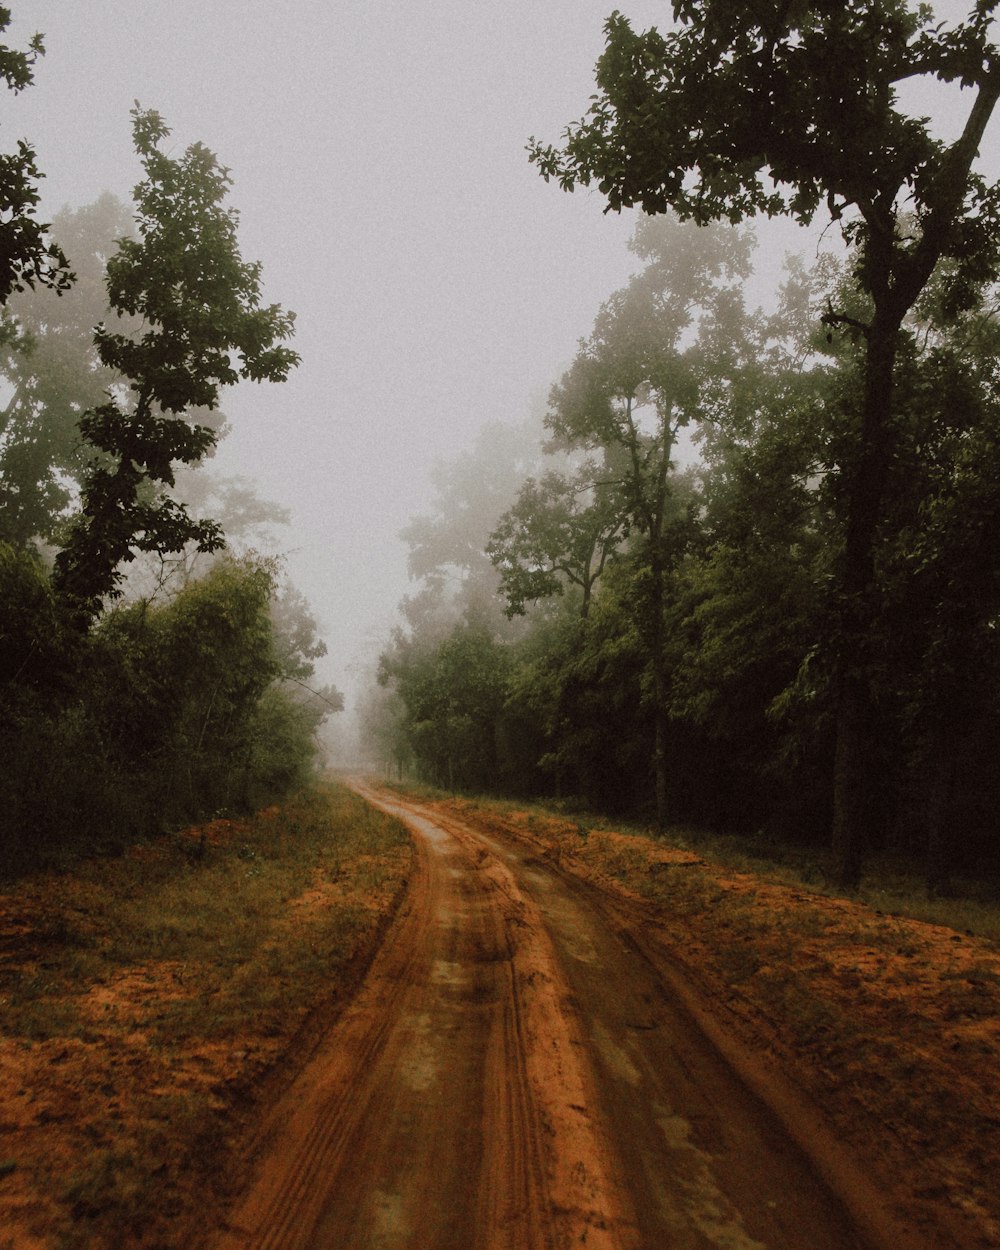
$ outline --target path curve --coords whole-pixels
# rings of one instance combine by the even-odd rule
[[[259,1143],[257,1177],[214,1246],[219,1250],[567,1250],[873,1250],[912,1245],[904,1230],[886,1242],[877,1220],[851,1215],[780,1121],[736,1075],[673,990],[639,929],[606,900],[531,852],[358,783],[355,788],[369,801],[404,820],[416,838],[416,865],[407,896],[362,987],[316,1055],[270,1115]]]

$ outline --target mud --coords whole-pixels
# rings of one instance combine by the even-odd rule
[[[272,1112],[257,1142],[255,1178],[213,1250],[459,1250],[548,1250],[579,1245],[598,1250],[803,1250],[918,1250],[920,1236],[884,1204],[802,1107],[779,1088],[765,1091],[711,1032],[669,968],[669,957],[643,929],[642,917],[517,845],[476,831],[460,821],[360,788],[367,798],[404,819],[417,837],[418,863],[407,898],[361,990],[308,1067]]]

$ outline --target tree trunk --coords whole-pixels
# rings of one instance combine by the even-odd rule
[[[925,884],[929,896],[946,896],[951,893],[954,867],[953,843],[949,833],[950,810],[954,794],[958,759],[960,754],[957,733],[948,733],[940,730],[933,736],[927,759],[928,788],[925,803]]]
[[[656,832],[661,835],[666,832],[668,811],[668,775],[667,752],[668,720],[667,704],[668,682],[665,655],[664,607],[665,573],[662,556],[655,548],[651,563],[652,581],[651,594],[652,604],[651,636],[654,709],[654,784],[656,812]]]
[[[871,786],[870,781],[872,735],[868,718],[869,689],[857,672],[843,674],[838,692],[834,772],[832,847],[836,882],[842,889],[854,891],[860,884],[864,855],[871,841],[870,807]]]
[[[658,834],[662,835],[666,832],[668,808],[668,795],[667,742],[667,717],[664,707],[658,703],[655,712],[654,767],[655,800],[656,806],[656,829]]]
[[[893,374],[902,313],[877,311],[868,335],[865,387],[857,447],[846,492],[846,529],[840,583],[840,614],[835,687],[837,701],[832,843],[837,884],[852,891],[859,885],[864,857],[870,845],[872,829],[872,770],[875,761],[873,676],[878,618],[875,561],[876,540],[893,450],[894,434],[892,423]]]

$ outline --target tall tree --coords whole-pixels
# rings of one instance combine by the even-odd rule
[[[79,425],[86,441],[104,456],[89,469],[84,482],[82,513],[56,563],[55,586],[83,622],[97,615],[103,598],[117,594],[120,565],[131,560],[135,551],[179,551],[192,539],[201,550],[214,550],[223,543],[220,528],[210,521],[193,521],[183,506],[160,491],[173,485],[175,463],[196,463],[216,444],[217,432],[195,418],[199,409],[216,410],[221,389],[242,379],[282,381],[299,358],[283,341],[293,332],[294,315],[260,301],[261,265],[241,260],[237,238],[238,213],[223,204],[231,182],[229,174],[203,144],[195,143],[174,159],[159,147],[170,132],[157,112],[135,107],[132,114],[134,143],[146,176],[135,190],[137,239],[124,239],[108,265],[108,295],[117,315],[140,319],[144,330],[138,335],[98,326],[95,336],[100,362],[128,380],[107,401],[84,414]]]
[[[26,140],[19,140],[14,153],[0,153],[0,305],[4,304],[12,293],[38,284],[60,290],[66,289],[73,280],[66,257],[58,246],[47,238],[47,225],[38,221],[34,213],[40,198],[37,184],[42,175],[37,167],[35,150]],[[36,33],[29,42],[27,50],[17,50],[0,42],[0,77],[15,94],[33,83],[35,62],[44,52],[42,36]],[[0,37],[11,23],[11,10],[0,6]]]
[[[116,376],[100,364],[93,339],[94,327],[109,315],[105,275],[107,258],[114,252],[119,239],[131,232],[131,218],[126,206],[107,192],[94,203],[75,210],[65,209],[53,218],[52,236],[72,258],[77,278],[72,288],[57,299],[50,289],[39,287],[14,294],[8,305],[12,332],[0,345],[0,376],[10,389],[0,413],[0,535],[20,546],[37,539],[52,541],[94,453],[88,455],[80,439],[79,420],[83,412],[104,402]]]
[[[577,587],[580,593],[580,613],[587,617],[593,592],[607,562],[627,531],[627,521],[613,467],[588,457],[572,476],[550,471],[538,478],[528,478],[519,492],[517,502],[500,519],[485,549],[501,577],[500,591],[507,600],[507,616],[523,614],[527,603],[563,592],[565,583]]]
[[[507,650],[480,621],[458,622],[442,641],[429,644],[397,635],[394,648],[380,656],[378,682],[397,691],[405,708],[404,719],[408,740],[425,777],[441,786],[493,790],[498,784],[498,729],[506,694],[509,659]]]
[[[823,204],[855,249],[857,279],[868,303],[862,317],[829,306],[829,325],[849,324],[865,337],[864,388],[841,470],[845,517],[838,576],[837,732],[833,835],[841,883],[857,884],[867,835],[869,772],[875,724],[872,693],[877,609],[875,551],[899,441],[892,389],[905,318],[942,257],[955,261],[947,301],[955,310],[967,304],[978,281],[998,268],[1000,186],[986,183],[972,167],[1000,93],[1000,54],[992,38],[996,0],[976,0],[967,19],[952,26],[936,22],[931,6],[898,0],[816,0],[808,5],[780,0],[674,0],[675,30],[639,32],[617,11],[607,22],[607,47],[597,66],[598,93],[585,119],[569,131],[562,151],[533,143],[532,157],[546,178],[556,177],[565,188],[596,181],[613,209],[640,203],[648,213],[675,212],[700,223],[782,213],[809,223]],[[897,84],[923,78],[969,88],[969,106],[961,135],[949,144],[935,138],[928,118],[911,118],[899,104]]]
[[[742,302],[735,285],[749,273],[751,243],[747,235],[718,229],[700,232],[671,220],[645,220],[637,231],[633,249],[647,262],[645,268],[606,303],[570,369],[552,391],[546,423],[556,446],[588,451],[613,450],[610,462],[620,474],[616,486],[625,521],[642,541],[646,568],[638,598],[650,672],[651,700],[655,721],[654,771],[658,825],[663,828],[667,814],[668,770],[668,682],[664,617],[669,573],[682,551],[689,511],[672,473],[677,440],[682,429],[712,414],[713,391],[721,385],[734,348],[727,333],[742,325]]]
[[[903,738],[911,753],[907,779],[916,797],[917,825],[924,837],[927,884],[931,891],[947,889],[969,841],[969,799],[985,789],[967,762],[994,749],[999,675],[996,628],[1000,606],[1000,506],[996,486],[1000,468],[1000,329],[997,325],[998,290],[985,290],[981,304],[955,318],[942,310],[940,297],[944,282],[936,277],[917,306],[914,339],[899,386],[900,410],[905,413],[900,452],[907,466],[887,501],[893,529],[880,553],[879,568],[886,608],[884,639],[885,699],[895,698],[903,724]]]
[[[418,630],[436,618],[442,636],[463,613],[481,619],[494,618],[498,627],[503,621],[496,609],[497,576],[485,551],[491,531],[503,511],[511,506],[519,486],[539,458],[536,421],[530,420],[515,426],[492,422],[481,430],[472,446],[452,460],[435,465],[432,475],[435,494],[430,511],[411,520],[400,535],[409,547],[408,570],[411,577],[422,584],[417,594],[406,601],[404,608],[412,626]]]

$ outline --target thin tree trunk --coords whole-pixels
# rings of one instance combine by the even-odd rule
[[[953,840],[949,835],[951,807],[955,790],[957,766],[960,751],[956,734],[939,729],[933,736],[927,759],[928,789],[925,802],[925,881],[928,894],[933,897],[951,893],[954,867],[954,851]]]
[[[652,609],[651,636],[654,706],[654,783],[657,833],[662,835],[666,832],[668,813],[668,777],[667,744],[668,728],[667,695],[668,679],[666,671],[664,625],[664,589],[665,573],[661,553],[654,551],[652,562]]]
[[[667,716],[662,706],[658,705],[655,713],[654,746],[654,775],[656,814],[656,829],[658,834],[662,835],[666,832],[668,811],[667,725]]]
[[[867,709],[870,693],[864,681],[858,673],[845,673],[838,691],[834,772],[832,847],[836,881],[841,888],[853,891],[860,885],[864,856],[871,840],[870,801],[871,736],[867,722]]]
[[[847,516],[840,589],[841,599],[835,692],[837,698],[832,840],[837,884],[852,891],[859,885],[864,858],[872,836],[871,783],[875,761],[873,669],[877,622],[875,560],[875,546],[892,455],[894,436],[891,424],[894,367],[901,316],[894,310],[876,314],[868,335],[865,386],[858,447],[848,486],[846,505]]]

